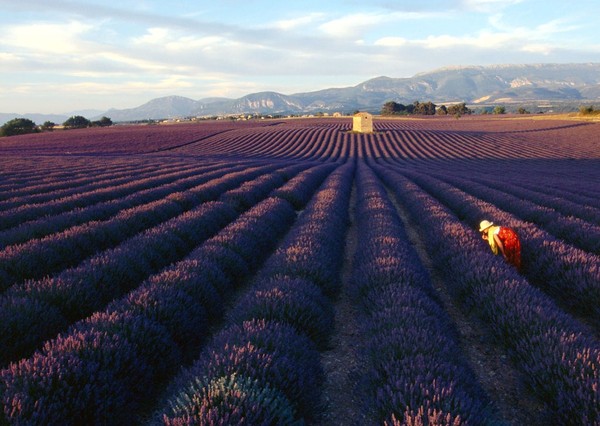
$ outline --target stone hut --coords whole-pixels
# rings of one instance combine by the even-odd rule
[[[372,114],[365,112],[359,112],[353,115],[353,131],[361,133],[373,133],[373,118]]]

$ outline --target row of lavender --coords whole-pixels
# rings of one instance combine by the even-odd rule
[[[100,252],[74,267],[63,271],[54,276],[13,286],[0,299],[0,341],[8,347],[0,356],[2,364],[28,354],[46,338],[55,334],[69,324],[102,308],[109,301],[129,291],[148,275],[179,259],[202,241],[211,236],[240,212],[249,208],[275,188],[307,166],[301,164],[278,170],[271,167],[265,175],[264,167],[226,175],[205,185],[210,198],[220,197],[218,202],[204,202],[192,209],[130,238],[114,248]]]
[[[204,171],[216,170],[222,163],[189,166],[175,165],[171,167],[166,166],[162,170],[146,173],[135,171],[128,173],[123,177],[117,177],[113,171],[110,177],[90,185],[77,185],[67,190],[52,190],[44,188],[39,191],[34,187],[29,187],[30,192],[6,201],[11,205],[5,210],[0,212],[1,228],[5,229],[46,216],[54,215],[89,206],[93,204],[105,202],[128,196],[134,193],[171,182],[175,180],[195,175]]]
[[[358,150],[355,155],[393,158],[408,162],[417,160],[436,159],[443,161],[461,162],[467,159],[483,159],[512,160],[518,158],[554,160],[564,159],[564,152],[555,146],[550,146],[535,139],[530,140],[516,137],[507,132],[486,131],[484,126],[470,130],[454,129],[448,123],[448,129],[432,129],[422,123],[415,122],[398,126],[397,122],[389,120],[376,121],[375,134],[357,134],[350,132],[349,121],[332,120],[328,126],[320,125],[295,125],[291,122],[283,121],[269,127],[255,128],[242,128],[224,133],[183,146],[174,151],[195,155],[212,156],[236,156],[270,158],[293,158],[330,160],[339,158],[341,146],[355,146]],[[586,158],[590,151],[585,150],[572,150],[570,155]],[[588,150],[598,153],[593,146]]]
[[[249,128],[256,129],[274,124],[274,122],[265,120],[241,121],[234,122],[227,120],[220,121],[213,120],[196,123],[181,123],[177,125],[168,125],[146,126],[142,125],[122,126],[116,126],[101,128],[76,129],[66,132],[62,131],[23,135],[4,139],[0,144],[0,152],[2,156],[37,155],[62,155],[67,154],[71,156],[80,155],[119,155],[148,153],[168,150],[218,134],[241,128]]]
[[[584,208],[590,207],[594,209],[600,208],[600,192],[597,188],[600,184],[600,177],[598,173],[598,160],[580,160],[576,162],[562,159],[546,159],[532,160],[519,158],[517,153],[514,159],[500,160],[491,158],[485,159],[478,159],[450,160],[441,158],[437,160],[429,160],[401,161],[396,158],[386,159],[388,164],[413,169],[429,170],[462,177],[468,179],[490,181],[496,187],[503,189],[504,184],[523,188],[532,192],[541,194],[547,198],[556,198],[560,200],[567,200],[580,205]]]
[[[590,318],[596,328],[600,327],[600,256],[579,249],[549,234],[542,226],[522,220],[502,210],[494,204],[486,202],[432,177],[412,172],[408,174],[434,196],[445,203],[460,217],[464,218],[475,228],[482,218],[490,218],[499,223],[516,229],[520,237],[523,251],[523,272],[530,282],[552,296],[555,301],[570,311]],[[511,197],[508,204],[513,204],[518,212],[518,201]],[[477,184],[467,185],[470,191],[476,192]],[[498,199],[498,206],[503,206],[503,200]],[[490,196],[494,192],[490,190],[484,197]]]
[[[14,284],[30,278],[35,279],[77,264],[94,253],[113,247],[117,244],[147,229],[158,225],[169,219],[177,216],[207,201],[215,199],[224,191],[235,187],[243,182],[274,170],[276,166],[250,167],[249,168],[222,175],[214,179],[200,179],[200,184],[186,190],[173,193],[164,198],[121,211],[105,220],[88,222],[40,239],[34,239],[22,244],[7,247],[0,252],[0,292]]]
[[[32,239],[40,239],[47,236],[87,222],[107,220],[120,212],[159,200],[172,194],[184,191],[223,175],[227,172],[242,171],[242,167],[230,167],[222,165],[214,165],[190,170],[167,173],[157,178],[141,178],[130,184],[120,185],[112,187],[110,183],[101,189],[95,190],[90,193],[84,192],[72,197],[64,198],[57,196],[50,202],[31,205],[24,204],[19,208],[0,216],[3,220],[10,215],[13,227],[0,231],[0,248],[26,242]],[[115,189],[113,194],[110,189]]]
[[[357,207],[356,211],[359,245],[355,254],[352,289],[363,316],[357,320],[362,324],[362,363],[358,372],[357,394],[363,402],[363,409],[375,424],[493,424],[497,422],[473,374],[462,357],[456,334],[450,319],[437,300],[436,293],[425,270],[412,246],[387,192],[367,165],[359,166],[357,177]]]
[[[348,123],[338,121],[329,126],[296,127],[287,123],[267,128],[238,130],[216,136],[181,148],[176,151],[188,154],[208,156],[242,156],[246,158],[270,158],[293,159],[300,158],[304,160],[338,161],[353,156],[359,136],[348,133]]]
[[[156,159],[146,159],[141,165],[139,160],[128,157],[122,158],[112,158],[110,162],[84,157],[67,157],[61,156],[43,157],[43,166],[40,170],[40,158],[20,156],[16,157],[4,157],[0,159],[0,175],[2,179],[0,183],[0,199],[4,200],[15,196],[24,195],[34,192],[40,192],[64,189],[79,185],[92,183],[94,176],[102,176],[108,173],[119,173],[123,171],[150,170],[153,166],[156,170],[168,165],[163,161]],[[174,163],[184,166],[183,160],[176,160]]]
[[[477,168],[483,168],[486,160],[492,159],[497,162],[504,162],[510,167],[511,163],[517,165],[514,160],[521,159],[558,162],[564,159],[564,152],[555,148],[550,148],[539,143],[530,143],[506,134],[477,132],[460,132],[423,130],[412,130],[396,131],[387,129],[389,122],[381,122],[376,128],[380,132],[369,135],[361,135],[359,146],[363,154],[371,158],[391,158],[408,164],[421,161],[438,161],[443,164],[464,165],[470,163]],[[584,158],[584,154],[576,151],[572,153]]]
[[[509,165],[501,164],[497,165],[495,169],[499,172],[503,170],[503,180],[493,179],[495,172],[490,173],[490,168],[477,171],[475,165],[467,169],[458,170],[449,168],[443,172],[470,179],[498,190],[504,191],[509,188],[511,194],[531,201],[537,204],[555,209],[565,215],[572,215],[596,224],[600,222],[600,192],[597,188],[600,184],[600,177],[597,172],[598,168],[593,166],[594,162],[580,162],[574,169],[573,164],[563,164],[551,161],[536,165],[528,162],[522,163],[519,168],[510,169]]]
[[[348,210],[354,167],[350,164],[339,168],[329,178],[299,218],[297,223],[252,282],[252,286],[231,310],[225,326],[202,352],[198,360],[175,381],[169,394],[169,400],[160,414],[164,423],[169,425],[192,424],[291,424],[295,422],[314,419],[320,410],[319,398],[323,376],[318,349],[325,348],[333,326],[333,303],[331,298],[338,290],[340,282],[339,277],[343,256]]]
[[[500,207],[504,210],[517,216],[522,220],[534,223],[538,226],[546,230],[554,236],[591,253],[600,254],[600,210],[592,209],[587,206],[573,203],[568,200],[558,200],[548,197],[532,196],[531,191],[523,192],[509,184],[505,184],[499,189],[495,188],[499,184],[491,182],[480,183],[472,180],[463,179],[450,175],[441,175],[436,173],[436,177],[455,186],[468,193]],[[543,206],[538,203],[550,204],[550,206]],[[561,207],[564,213],[556,211]],[[575,217],[576,213],[584,218]]]
[[[488,181],[501,190],[507,185],[519,187],[540,195],[547,200],[553,198],[570,201],[575,205],[580,205],[575,209],[600,208],[599,192],[595,190],[600,183],[600,177],[598,173],[597,160],[581,161],[581,165],[577,163],[563,160],[535,160],[521,159],[517,157],[513,160],[479,159],[449,160],[426,160],[404,161],[393,158],[384,160],[386,164],[416,170],[424,170],[461,177],[470,180]]]
[[[563,188],[561,189],[554,187],[549,188],[544,191],[544,185],[540,188],[531,184],[531,178],[524,181],[509,182],[509,185],[503,185],[499,182],[495,182],[488,177],[482,176],[478,178],[472,179],[491,188],[503,191],[510,190],[510,194],[530,201],[542,206],[551,208],[564,215],[569,216],[573,216],[595,224],[600,224],[600,200],[598,200],[599,193],[594,198],[581,194],[581,179],[569,186],[562,184]],[[590,187],[594,187],[593,183]]]
[[[171,164],[166,163],[161,169],[155,164],[148,165],[142,164],[127,166],[122,165],[117,168],[108,166],[106,170],[95,173],[88,169],[83,177],[77,178],[61,176],[50,181],[46,179],[42,185],[39,181],[40,176],[32,183],[23,187],[16,191],[4,194],[4,200],[0,201],[0,211],[8,210],[24,206],[36,205],[59,199],[61,204],[69,201],[69,197],[81,195],[110,187],[116,187],[120,190],[119,185],[133,184],[136,180],[168,177],[169,174],[178,171],[182,172],[198,168],[198,165],[177,163]],[[42,169],[39,174],[46,177],[46,170]],[[55,208],[53,204],[48,204],[50,209]]]
[[[63,170],[69,165],[68,172],[53,173],[51,167],[45,165],[42,171],[38,170],[36,174],[16,177],[17,170],[11,170],[12,179],[3,179],[0,198],[0,210],[5,210],[16,204],[18,205],[65,197],[86,190],[101,188],[108,182],[120,179],[124,182],[133,175],[142,176],[149,176],[160,169],[159,164],[155,163],[148,164],[111,162],[102,168],[97,164],[89,164],[84,168],[78,168],[62,159]],[[186,169],[186,164],[163,164],[164,170]],[[54,193],[50,198],[49,193]]]
[[[33,424],[72,424],[75,419],[83,424],[127,423],[140,421],[138,417],[158,395],[161,386],[191,354],[195,354],[208,335],[209,326],[222,316],[225,302],[233,296],[233,287],[254,268],[295,219],[295,208],[301,208],[332,168],[330,164],[308,170],[272,192],[271,197],[259,202],[248,189],[227,193],[225,198],[255,204],[251,209],[191,253],[188,257],[146,280],[141,286],[122,298],[111,303],[105,310],[71,326],[68,332],[46,343],[42,350],[2,371],[0,393],[5,418],[10,422]]]
[[[597,141],[598,123],[577,123],[553,120],[506,120],[488,119],[482,116],[474,119],[448,120],[416,120],[412,121],[379,120],[375,122],[375,130],[382,132],[389,131],[395,136],[412,135],[415,142],[412,146],[417,149],[419,145],[426,147],[428,157],[447,158],[458,157],[506,159],[529,158],[570,160],[561,164],[568,169],[573,159],[585,160],[593,158],[597,159],[600,153]],[[448,148],[449,156],[444,155],[441,151],[428,150],[427,147],[435,147]]]
[[[595,338],[578,322],[558,308],[546,295],[534,287],[500,259],[495,257],[479,242],[476,230],[464,224],[446,208],[416,185],[388,167],[377,167],[377,171],[403,204],[408,207],[414,220],[419,224],[440,272],[451,287],[453,296],[486,322],[500,344],[506,347],[510,356],[531,388],[545,403],[547,411],[553,415],[553,420],[561,424],[597,424],[600,420],[600,403],[598,389],[600,381],[600,346]],[[471,201],[463,197],[460,206],[471,206]]]

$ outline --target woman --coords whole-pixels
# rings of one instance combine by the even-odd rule
[[[515,231],[507,227],[499,226],[494,226],[493,222],[483,220],[480,224],[479,232],[482,234],[482,238],[488,242],[493,253],[496,255],[500,252],[508,263],[512,264],[520,273],[521,269],[521,246],[519,238]]]

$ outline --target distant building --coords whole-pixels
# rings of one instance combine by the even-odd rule
[[[373,118],[372,114],[365,112],[359,112],[353,115],[353,131],[363,133],[373,133]]]

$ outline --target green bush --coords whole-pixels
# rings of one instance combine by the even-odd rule
[[[35,133],[39,131],[36,125],[32,120],[25,118],[16,118],[9,121],[3,125],[0,129],[0,136],[9,136],[25,134],[31,133]]]

